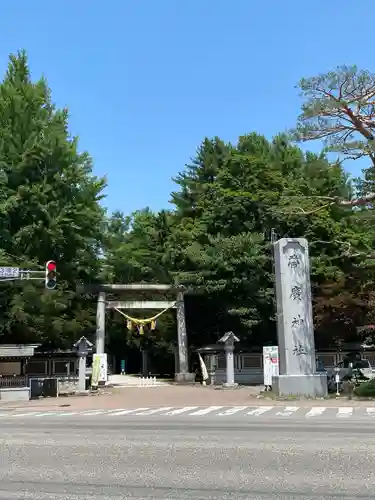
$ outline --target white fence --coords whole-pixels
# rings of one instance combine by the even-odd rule
[[[137,382],[137,386],[140,387],[153,387],[163,385],[158,381],[157,381],[156,377],[138,377]]]

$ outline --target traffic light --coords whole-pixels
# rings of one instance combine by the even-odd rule
[[[56,283],[57,285],[56,279],[57,275],[56,270],[56,262],[52,260],[50,260],[46,263],[45,270],[45,288],[52,290],[56,288]]]

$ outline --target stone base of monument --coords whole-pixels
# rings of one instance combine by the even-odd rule
[[[327,375],[324,373],[315,373],[317,374],[305,375],[280,375],[272,378],[272,387],[274,392],[279,396],[300,396],[321,398],[322,397],[327,397],[328,393],[327,380]]]
[[[194,373],[188,373],[190,372],[185,373],[179,372],[181,373],[175,373],[175,382],[178,383],[183,384],[187,384],[194,383],[195,381],[196,374]]]

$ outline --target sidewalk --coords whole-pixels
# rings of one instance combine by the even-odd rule
[[[76,410],[128,408],[145,408],[165,406],[180,407],[191,405],[204,407],[211,406],[276,406],[321,407],[375,407],[375,401],[361,401],[338,398],[314,400],[304,399],[276,400],[257,397],[257,391],[251,387],[243,387],[232,390],[216,389],[199,385],[195,386],[180,386],[168,385],[154,388],[139,388],[135,387],[123,388],[107,388],[99,395],[77,396],[63,397],[23,402],[0,402],[0,411],[11,409],[26,409],[49,410],[65,407]]]

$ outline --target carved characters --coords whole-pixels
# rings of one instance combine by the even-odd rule
[[[293,351],[293,355],[299,356],[301,355],[305,355],[307,354],[306,350],[299,340],[294,346]]]
[[[294,254],[289,255],[288,262],[288,267],[292,268],[290,269],[295,269],[300,266],[300,258],[296,252],[292,253]]]
[[[290,296],[292,300],[297,301],[301,301],[302,299],[302,289],[301,287],[297,285],[293,285],[291,289],[291,293]]]
[[[305,320],[302,318],[300,314],[297,314],[299,315],[293,317],[292,324],[292,328],[296,328],[304,325],[305,324]]]

